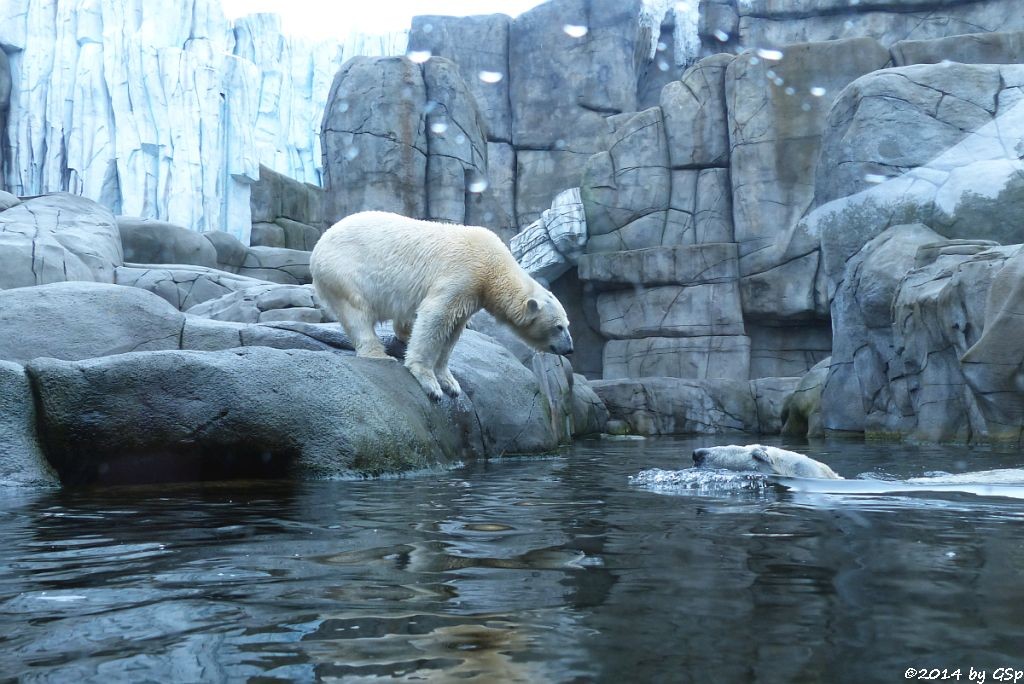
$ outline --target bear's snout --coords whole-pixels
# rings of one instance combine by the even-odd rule
[[[557,342],[556,342],[549,347],[553,353],[560,355],[571,355],[574,350],[572,337],[566,329],[561,334]]]
[[[706,457],[707,453],[707,449],[699,448],[693,451],[692,455],[693,461],[695,465],[701,465]]]

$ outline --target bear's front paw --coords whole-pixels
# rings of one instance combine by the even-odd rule
[[[407,368],[432,400],[440,400],[443,395],[442,388],[433,372],[418,364],[406,364]]]
[[[440,386],[443,392],[456,399],[461,393],[461,386],[448,369],[445,369],[436,375]]]

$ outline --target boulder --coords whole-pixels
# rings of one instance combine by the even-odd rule
[[[813,366],[830,355],[833,345],[832,326],[828,320],[820,321],[804,320],[785,325],[777,318],[765,321],[745,318],[745,328],[750,340],[750,378],[802,376]]]
[[[542,216],[510,239],[509,248],[519,264],[532,276],[550,283],[574,266],[581,257],[588,238],[588,228],[579,188],[572,188],[557,194],[550,209],[543,211]]]
[[[311,323],[322,323],[336,319],[320,307],[319,300],[311,286],[286,285],[262,283],[243,288],[214,299],[209,299],[186,310],[188,314],[221,321],[232,321],[242,323],[258,323],[290,320]]]
[[[0,291],[0,359],[23,364],[38,357],[73,360],[118,354],[134,351],[178,349],[185,316],[161,298],[142,289],[89,282],[67,282]]]
[[[1020,443],[1024,434],[1024,380],[1022,376],[1024,349],[1020,343],[1024,329],[1024,251],[1018,249],[994,276],[986,301],[983,332],[961,357],[962,371],[986,423],[987,436],[993,440]]]
[[[611,128],[609,150],[597,153],[587,162],[583,175],[581,194],[586,212],[588,230],[591,235],[604,235],[649,215],[656,215],[663,226],[670,201],[671,177],[664,123],[660,107],[654,107],[639,113],[608,118]],[[644,246],[661,245],[660,238],[658,242]]]
[[[37,418],[33,394],[29,379],[21,365],[0,360],[0,486],[23,485],[36,486],[57,484],[58,480],[52,468],[46,460],[37,437]]]
[[[202,234],[214,247],[217,253],[217,268],[231,273],[237,273],[244,264],[249,248],[235,237],[223,231],[210,231]]]
[[[660,106],[664,114],[664,123],[671,168],[724,167],[729,163],[729,148],[727,114],[725,102],[725,75],[728,64],[734,59],[733,55],[722,53],[702,59],[687,70],[678,81],[671,82],[661,91]]]
[[[116,284],[144,289],[157,295],[164,299],[177,309],[183,311],[204,302],[222,297],[236,291],[264,283],[264,281],[220,270],[196,266],[170,265],[127,265],[116,268],[115,279]]]
[[[125,261],[130,262],[152,264],[186,264],[212,268],[217,268],[217,249],[201,233],[165,222],[151,219],[122,216],[117,216],[117,225],[122,242]]]
[[[904,66],[916,64],[931,64],[946,61],[975,64],[1011,64],[1024,62],[1024,31],[977,33],[924,40],[903,40],[892,45],[890,49],[894,66]]]
[[[433,56],[445,58],[457,65],[460,73],[478,105],[487,129],[487,140],[511,143],[511,119],[509,93],[509,58],[508,54],[510,18],[502,14],[463,17],[426,15],[413,17],[408,40],[408,51],[413,52],[427,51]]]
[[[322,477],[395,472],[449,464],[484,451],[467,405],[462,405],[449,412],[427,398],[412,377],[398,364],[310,351],[254,348],[214,352],[177,351],[127,354],[78,362],[39,359],[27,367],[37,388],[46,453],[65,483],[165,481],[296,475]]]
[[[425,188],[428,146],[425,114],[426,90],[420,66],[403,57],[376,58],[355,57],[345,63],[333,80],[321,128],[325,195],[325,221],[331,225],[345,216],[365,210],[382,210],[418,218],[425,216]]]
[[[744,275],[764,268],[762,264],[744,265],[745,257],[771,246],[784,230],[797,222],[814,200],[814,173],[829,108],[840,91],[856,78],[886,66],[890,54],[870,37],[817,43],[787,45],[779,58],[768,58],[763,51],[747,50],[729,63],[725,77],[726,98],[729,117],[730,160],[735,237],[740,249],[741,269]]]
[[[0,212],[0,289],[13,288],[67,281],[113,282],[115,268],[123,262],[121,239],[114,217],[109,211],[91,200],[65,193],[56,193],[27,199]]]
[[[822,418],[821,396],[828,374],[830,358],[825,358],[810,369],[799,381],[793,392],[785,399],[780,417],[782,424],[781,433],[784,437],[809,438],[819,438],[825,436]]]
[[[788,401],[800,384],[802,377],[766,377],[750,380],[750,388],[753,395],[757,413],[758,432],[762,434],[777,434],[781,432],[784,420],[782,416]]]
[[[310,252],[283,248],[263,247],[250,247],[243,263],[238,270],[237,274],[261,280],[285,284],[308,284],[312,282],[309,266]]]
[[[271,169],[261,164],[259,168],[259,180],[250,184],[250,208],[253,223],[272,223],[282,218],[313,226],[320,226],[323,222],[323,189],[308,183],[303,183]]]
[[[509,144],[501,142],[487,142],[486,188],[483,193],[472,193],[467,199],[467,224],[487,227],[496,232],[506,244],[519,230],[519,223],[516,216],[516,150]]]

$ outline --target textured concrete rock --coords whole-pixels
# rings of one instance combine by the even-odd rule
[[[487,125],[487,140],[511,143],[511,118],[509,94],[509,60],[508,53],[510,18],[500,13],[491,15],[461,17],[428,15],[413,17],[408,43],[409,52],[428,51],[434,56],[445,58],[456,64],[462,77],[480,108],[481,114]]]
[[[222,231],[211,231],[203,234],[205,238],[211,242],[217,253],[217,269],[237,274],[245,261],[249,248],[233,236]]]
[[[448,464],[482,450],[478,434],[473,441],[467,409],[447,413],[423,395],[414,380],[400,365],[317,352],[255,348],[218,352],[170,352],[140,353],[76,362],[42,359],[27,367],[39,391],[46,452],[64,482],[193,480],[295,474],[317,477],[392,472]],[[450,424],[454,418],[470,434],[469,444],[460,443],[461,431]]]
[[[1024,32],[1020,31],[1010,32],[978,33],[925,40],[904,40],[893,44],[890,49],[893,59],[894,66],[941,63],[946,60],[960,63],[983,64],[1011,64],[1024,62]]]
[[[115,268],[123,262],[121,240],[113,215],[95,202],[66,193],[58,193],[28,199],[0,212],[0,289],[21,287],[67,281],[113,282]]]
[[[649,337],[690,337],[744,334],[739,288],[737,282],[724,282],[683,287],[677,286],[664,286],[644,289],[639,292],[621,291],[601,293],[597,298],[597,308],[600,318],[600,331],[611,339],[623,339]]]
[[[312,282],[309,266],[310,252],[306,251],[266,247],[251,247],[248,251],[244,262],[238,270],[238,274],[266,281],[285,284],[308,284]]]
[[[695,224],[695,240],[697,244],[724,242],[733,242],[734,236],[732,195],[729,172],[727,169],[714,168],[700,170],[697,180],[694,214]]]
[[[557,194],[567,188],[579,187],[584,167],[594,153],[606,148],[606,143],[596,143],[585,152],[566,148],[563,141],[550,150],[542,149],[517,148],[515,157],[516,161],[515,212],[520,225],[534,222],[549,205]],[[606,129],[602,129],[603,136]]]
[[[118,216],[116,220],[122,243],[125,261],[129,262],[153,264],[188,264],[212,268],[217,268],[217,252],[212,243],[201,234],[183,227],[160,221],[134,217]]]
[[[611,420],[623,420],[633,433],[648,435],[687,434],[716,434],[732,432],[759,432],[757,404],[748,382],[732,380],[695,380],[653,377],[636,380],[600,380],[591,382],[591,386],[607,407]]]
[[[427,141],[426,120],[423,110],[427,91],[420,66],[403,57],[385,58],[356,57],[346,62],[334,79],[323,118],[321,135],[323,154],[326,223],[331,225],[345,216],[365,210],[389,211],[412,217],[423,217],[426,211],[424,190],[426,178]]]
[[[911,169],[927,166],[947,172],[972,160],[966,157],[976,146],[973,138],[995,134],[981,130],[1019,102],[1019,97],[1001,101],[1000,95],[1008,86],[1015,90],[1024,79],[1024,66],[969,65],[948,63],[939,65],[920,65],[887,69],[859,79],[844,91],[829,115],[815,182],[815,202],[820,205],[837,198],[853,194],[889,178],[901,175]],[[940,166],[936,159],[962,142],[964,154],[955,159],[948,156]]]
[[[5,211],[21,203],[21,200],[16,196],[0,189],[0,212]]]
[[[249,245],[254,246],[284,248],[306,251],[311,251],[322,234],[321,230],[312,225],[295,221],[285,218],[278,218],[272,223],[261,222],[253,223]]]
[[[1024,354],[1020,341],[1024,331],[1024,253],[1018,249],[995,275],[987,296],[983,331],[980,336],[961,358],[963,373],[985,421],[988,439],[1020,443],[1024,434],[1024,382],[1021,371]]]
[[[827,378],[830,358],[826,357],[801,377],[794,391],[785,399],[780,419],[782,423],[781,434],[786,437],[811,438],[819,438],[825,435],[822,419],[821,394]]]
[[[796,228],[787,248],[791,252],[803,251],[820,240],[823,269],[833,293],[848,260],[869,240],[893,225],[921,222],[950,239],[987,239],[1010,245],[1024,241],[1024,234],[1015,216],[1024,199],[1024,171],[1015,151],[1024,136],[1024,106],[1019,89],[1024,80],[1021,66],[939,64],[885,70],[863,78],[846,90],[830,118],[829,139],[845,136],[861,137],[863,144],[857,158],[862,171],[879,170],[869,187],[849,196],[825,203],[807,215]],[[839,182],[836,168],[819,167],[818,187],[840,194],[862,187],[858,176]],[[871,132],[858,104],[865,92],[876,111]],[[921,83],[949,89],[943,100],[948,106],[929,110],[926,100],[937,106],[933,90]],[[880,140],[894,139],[897,130],[903,132],[893,146],[880,146]],[[895,167],[911,168],[900,176],[885,179]],[[834,122],[861,122],[855,127],[830,125]],[[846,143],[826,143],[830,149],[840,149]],[[958,122],[981,127],[961,129]],[[829,153],[835,161],[843,155]],[[907,100],[918,97],[917,105]]]
[[[787,326],[780,325],[777,318],[772,319],[770,325],[746,318],[745,323],[747,334],[750,338],[750,378],[801,376],[823,359],[829,356],[833,347],[832,328],[828,321],[800,321]]]
[[[588,161],[583,174],[581,193],[586,211],[588,231],[593,235],[603,235],[623,227],[645,216],[660,213],[662,223],[670,201],[671,179],[664,121],[659,106],[636,114],[608,118],[609,124],[613,127],[608,151],[596,154]]]
[[[869,36],[887,46],[905,39],[931,39],[970,33],[1024,29],[1024,21],[1017,0],[941,0],[934,2],[930,0],[891,0],[853,5],[849,0],[829,0],[823,3],[764,0],[754,3],[743,3],[738,30],[743,44],[754,46],[766,45],[777,46],[800,42],[823,41],[860,36]]]
[[[573,374],[572,401],[574,436],[583,436],[596,434],[602,432],[609,418],[609,413],[603,402],[583,375]]]
[[[11,98],[12,81],[9,61],[5,52],[0,48],[0,70],[0,131],[6,131]],[[6,161],[8,153],[8,144],[4,135],[4,140],[0,142],[0,154]],[[6,186],[4,174],[0,172],[0,192],[3,192]],[[6,208],[4,198],[0,196],[0,211]]]
[[[116,268],[115,284],[140,288],[158,295],[177,309],[183,311],[203,302],[221,297],[235,291],[263,283],[264,281],[205,267],[128,265]]]
[[[21,485],[33,486],[57,484],[57,477],[46,460],[39,443],[36,430],[37,418],[34,399],[29,380],[22,366],[5,361],[0,361],[0,486]]]
[[[892,306],[901,280],[914,267],[918,248],[942,240],[941,236],[922,224],[894,226],[870,241],[848,263],[842,286],[836,293],[831,307],[834,330],[832,358],[821,399],[827,429],[837,431],[861,432],[865,429],[868,414],[886,414],[892,401],[892,390],[886,369],[894,352]]]
[[[889,53],[873,39],[866,38],[820,43],[787,45],[781,59],[768,59],[749,49],[728,64],[725,82],[729,118],[731,151],[730,161],[736,241],[740,244],[741,258],[770,246],[783,230],[796,223],[810,205],[814,196],[814,173],[828,109],[840,90],[857,77],[884,67],[889,60]],[[741,263],[745,275],[752,271]]]
[[[648,287],[669,285],[688,286],[700,284],[736,282],[738,278],[738,266],[736,245],[731,243],[718,243],[689,246],[658,247],[628,251],[588,254],[580,257],[578,267],[579,279],[591,283],[598,290],[631,288],[643,285]]]
[[[753,318],[791,322],[826,317],[828,310],[827,288],[820,265],[821,255],[817,250],[787,260],[764,271],[751,273],[741,278],[741,287],[744,313]],[[741,259],[741,270],[744,263]]]
[[[519,230],[519,225],[516,215],[516,150],[510,144],[499,142],[487,142],[487,189],[481,193],[472,193],[467,199],[467,225],[479,225],[492,229],[507,243]]]
[[[750,339],[742,335],[717,336],[685,337],[652,337],[628,340],[610,340],[604,347],[603,379],[619,379],[657,376],[696,379],[709,379],[722,378],[734,380],[747,380],[750,376]]]
[[[316,323],[329,322],[335,318],[319,307],[318,297],[310,286],[268,284],[264,283],[246,287],[224,295],[218,298],[205,301],[187,309],[188,314],[220,321],[231,321],[243,323],[254,323],[289,320]]]
[[[783,425],[782,414],[789,398],[793,395],[801,381],[801,377],[766,377],[750,381],[750,386],[754,399],[757,412],[758,432],[765,434],[779,434]]]
[[[177,349],[185,317],[164,300],[141,289],[89,282],[70,282],[0,291],[0,359],[22,363],[41,357],[73,360],[135,351]]]
[[[250,207],[253,224],[260,222],[271,223],[282,218],[313,226],[320,226],[323,222],[323,189],[314,185],[298,181],[261,164],[259,168],[259,179],[250,186]]]
[[[579,188],[572,188],[557,194],[550,209],[544,211],[541,217],[510,239],[509,248],[519,264],[532,276],[552,282],[576,264],[583,254],[588,237],[588,227]]]
[[[670,160],[672,168],[723,167],[729,163],[728,127],[725,100],[725,69],[734,57],[724,53],[703,59],[688,69],[679,80],[670,83],[661,91],[660,106],[664,113],[664,121]]]
[[[486,127],[473,96],[454,63],[444,58],[432,58],[422,65],[425,93],[426,131],[428,156],[426,168],[426,219],[465,223],[467,219],[466,194],[481,194],[486,188],[487,166]]]

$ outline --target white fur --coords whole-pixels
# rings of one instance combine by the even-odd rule
[[[825,464],[798,453],[771,446],[754,444],[743,446],[733,445],[709,447],[694,450],[693,457],[695,465],[702,467],[727,469],[741,471],[754,471],[783,476],[826,479],[843,479]]]
[[[392,320],[397,337],[408,342],[405,365],[433,399],[441,398],[442,391],[456,397],[462,390],[448,368],[449,355],[470,316],[482,308],[512,327],[525,340],[540,350],[568,354],[573,350],[566,314],[558,300],[522,270],[500,239],[486,228],[422,221],[384,212],[362,212],[345,218],[324,233],[311,254],[310,267],[316,292],[338,317],[360,357],[389,358],[373,327],[378,322]]]

